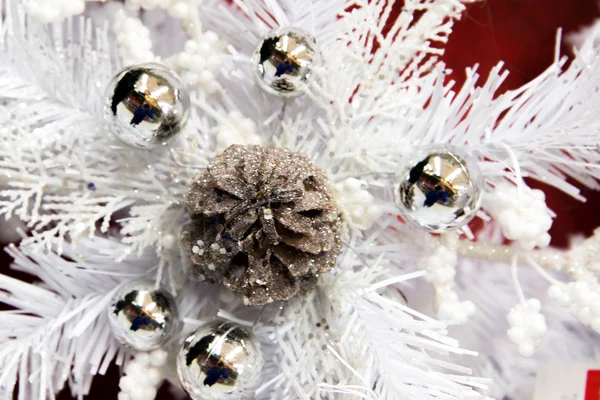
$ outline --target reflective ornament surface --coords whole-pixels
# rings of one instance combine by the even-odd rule
[[[252,63],[255,74],[261,87],[271,94],[287,97],[295,96],[301,93],[298,89],[300,85],[307,82],[314,67],[321,64],[321,58],[314,40],[306,33],[300,30],[292,28],[281,28],[268,34],[257,47],[254,53]]]
[[[254,399],[254,392],[260,383],[260,377],[263,366],[262,354],[258,343],[248,330],[234,323],[223,321],[217,321],[201,327],[185,340],[179,352],[177,359],[177,370],[180,381],[183,387],[193,400],[229,400]]]
[[[422,148],[414,154],[398,176],[398,183],[395,189],[396,202],[404,219],[413,225],[432,232],[444,232],[457,229],[470,221],[479,209],[484,187],[483,178],[476,162],[468,157],[452,146],[448,145],[435,145]]]
[[[109,84],[106,90],[106,102],[104,108],[104,117],[111,131],[120,139],[131,146],[149,149],[165,142],[181,131],[187,122],[190,108],[190,98],[181,80],[171,71],[163,65],[155,63],[147,63],[127,68],[115,76]]]
[[[147,351],[156,349],[162,346],[169,337],[178,327],[178,316],[175,299],[164,289],[155,290],[153,282],[137,281],[126,285],[119,289],[112,299],[108,311],[108,316],[113,333],[120,342],[138,351]]]

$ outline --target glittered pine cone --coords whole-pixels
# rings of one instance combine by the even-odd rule
[[[260,305],[274,301],[307,295],[316,285],[319,274],[332,269],[341,250],[340,232],[341,226],[340,213],[330,194],[328,180],[322,170],[314,166],[305,155],[278,148],[233,145],[214,158],[205,172],[197,177],[187,192],[187,205],[193,221],[184,228],[182,242],[195,266],[195,273],[210,282],[220,282],[228,287],[249,305]]]

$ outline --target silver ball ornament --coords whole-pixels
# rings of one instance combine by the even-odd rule
[[[170,293],[163,289],[156,290],[154,283],[145,281],[137,281],[125,285],[116,292],[111,301],[108,311],[108,316],[112,331],[119,342],[139,351],[147,351],[159,348],[165,343],[178,327],[179,322],[176,302]]]
[[[475,161],[451,145],[433,145],[421,149],[411,156],[404,167],[398,175],[398,183],[395,189],[396,202],[400,210],[400,214],[408,223],[431,232],[436,232],[440,233],[455,230],[468,223],[475,215],[479,209],[484,187],[483,177]]]
[[[263,366],[263,359],[259,344],[248,330],[234,323],[223,321],[218,321],[206,325],[199,328],[184,341],[177,358],[177,372],[182,386],[193,400],[241,400],[254,398],[254,392],[260,383],[260,377]]]
[[[321,64],[321,56],[314,41],[309,34],[294,28],[281,28],[271,32],[260,42],[255,51],[252,60],[255,75],[260,86],[269,93],[284,97],[292,97],[300,94],[299,87],[308,81],[314,68]]]
[[[110,130],[122,141],[134,147],[148,149],[164,143],[177,134],[183,129],[188,119],[190,107],[190,98],[182,82],[176,74],[163,65],[155,63],[146,63],[127,68],[116,75],[107,86],[105,98],[104,117]]]

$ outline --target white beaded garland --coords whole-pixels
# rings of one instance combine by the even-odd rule
[[[456,269],[458,262],[458,256],[455,248],[457,244],[457,239],[456,235],[448,234],[443,237],[444,243],[440,243],[436,246],[430,249],[422,257],[419,264],[420,269],[427,271],[426,279],[432,283],[436,290],[436,294],[437,314],[440,319],[456,321],[460,323],[466,322],[470,316],[474,314],[476,310],[475,304],[470,301],[461,301],[458,296],[454,288],[455,282]]]
[[[372,227],[375,222],[382,216],[383,210],[375,202],[374,196],[366,189],[367,185],[365,181],[354,178],[348,178],[343,181],[333,185],[333,193],[339,205],[343,208],[346,219],[352,227],[362,230],[366,230]]]
[[[202,0],[126,0],[126,4],[127,8],[133,11],[136,11],[140,9],[147,10],[152,10],[157,8],[166,9],[171,17],[178,19],[184,19],[188,17],[189,13],[189,6],[199,6]]]
[[[166,365],[168,355],[166,351],[159,349],[149,353],[137,353],[133,359],[128,363],[125,369],[125,375],[120,378],[119,385],[121,391],[118,396],[118,400],[152,400],[156,397],[157,389],[165,378],[161,370],[164,365]]]
[[[82,14],[85,8],[85,0],[26,0],[24,3],[25,12],[33,18],[43,23],[57,22],[72,16]]]
[[[600,333],[600,286],[595,278],[590,274],[584,274],[581,278],[573,282],[566,284],[554,284],[548,290],[548,296],[552,299],[556,301],[564,307],[568,307],[571,314],[585,325],[590,326],[598,333]]]
[[[256,124],[251,119],[245,118],[239,111],[231,111],[228,116],[227,120],[219,124],[217,133],[216,134],[216,152],[218,153],[223,151],[232,144],[249,145],[257,145],[262,144],[260,136],[257,133]]]
[[[551,238],[548,232],[552,224],[552,218],[553,214],[546,205],[544,192],[540,190],[532,190],[523,183],[519,187],[506,183],[501,183],[496,186],[495,190],[484,197],[485,209],[501,227],[503,234],[507,239],[516,241],[522,249],[530,250],[537,246],[541,248],[548,246]]]
[[[209,94],[216,92],[221,87],[216,79],[221,65],[221,60],[219,56],[221,44],[218,35],[211,31],[207,31],[198,35],[193,39],[186,41],[183,52],[174,57],[174,61],[175,65],[181,72],[182,79],[188,84],[202,89]]]
[[[150,30],[137,18],[127,16],[123,10],[118,10],[115,14],[112,29],[115,35],[118,48],[124,67],[125,66],[149,62],[154,60],[155,56],[152,51],[152,43],[150,39]]]
[[[506,317],[510,327],[507,332],[509,339],[518,346],[519,354],[524,357],[531,357],[534,353],[536,348],[545,334],[547,329],[545,318],[540,312],[541,308],[541,304],[538,299],[532,298],[524,302],[515,306]]]

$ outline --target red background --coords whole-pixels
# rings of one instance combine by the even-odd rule
[[[588,371],[586,384],[585,400],[600,400],[600,370],[592,370]]]
[[[600,16],[597,0],[490,0],[469,5],[463,19],[456,24],[446,49],[445,60],[449,68],[453,70],[452,79],[460,83],[464,76],[464,68],[480,63],[479,71],[484,75],[501,60],[505,61],[505,66],[511,73],[504,85],[504,89],[516,88],[530,80],[540,73],[553,61],[556,31],[561,26],[566,34],[592,23],[594,19]],[[589,235],[600,223],[600,214],[597,210],[600,197],[599,192],[583,189],[583,195],[588,198],[588,202],[583,204],[553,189],[532,184],[546,192],[549,206],[558,214],[552,229],[553,245],[563,247],[568,244],[569,235],[573,233],[582,233]],[[96,377],[89,400],[117,399],[119,371],[112,366],[106,377]],[[164,386],[159,393],[158,399],[170,399],[168,392]],[[58,398],[62,400],[70,400],[70,394],[66,390]],[[397,11],[401,8],[403,2],[397,2]],[[563,52],[569,53],[569,49],[563,46]],[[585,399],[598,399],[598,396]]]

